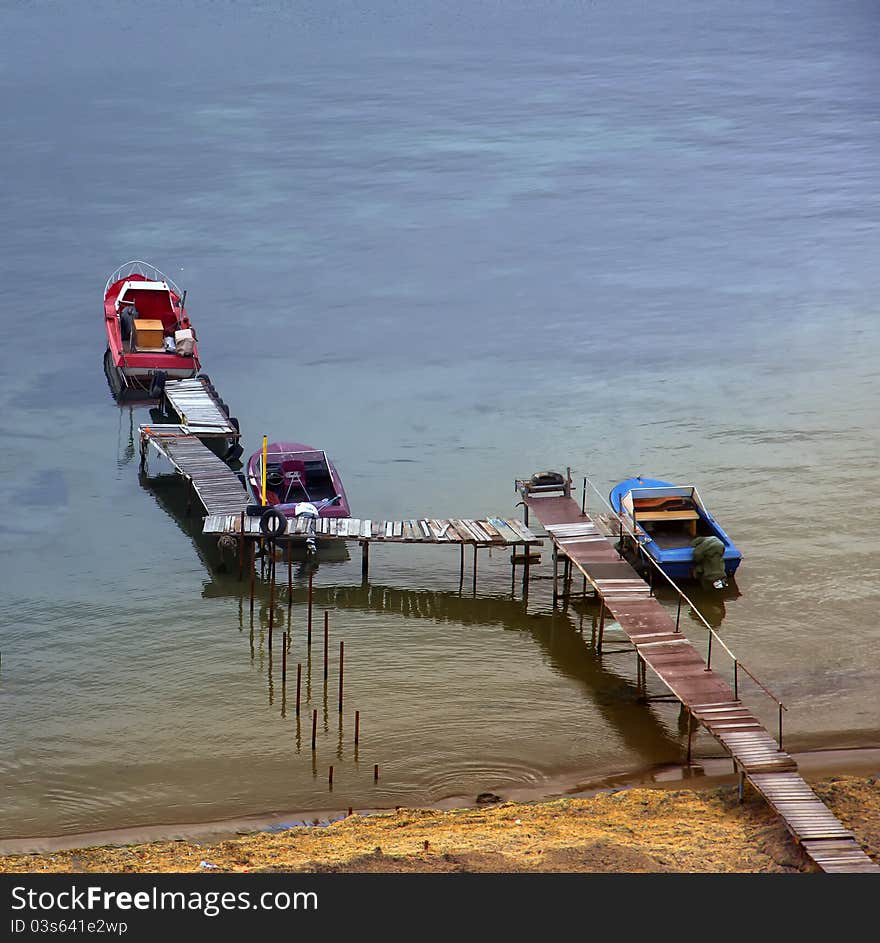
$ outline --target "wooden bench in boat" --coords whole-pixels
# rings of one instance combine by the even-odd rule
[[[637,522],[661,522],[684,521],[694,521],[699,520],[699,515],[697,511],[692,509],[686,510],[660,510],[640,511],[637,507],[635,515]]]

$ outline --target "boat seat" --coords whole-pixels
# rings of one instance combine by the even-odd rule
[[[310,500],[306,486],[305,461],[297,459],[288,459],[281,462],[281,469],[284,480],[285,492],[285,501],[289,502],[297,489],[301,490],[304,495],[306,500]]]
[[[684,510],[652,510],[644,512],[637,508],[636,511],[636,518],[639,522],[648,521],[658,522],[663,521],[695,521],[699,519],[699,515],[697,511],[692,509]]]

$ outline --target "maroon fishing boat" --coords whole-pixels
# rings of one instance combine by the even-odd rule
[[[149,263],[136,260],[126,263],[110,275],[104,289],[104,321],[107,338],[107,349],[105,353],[105,370],[113,392],[118,399],[160,397],[167,379],[184,379],[196,376],[200,368],[195,332],[185,310],[185,295],[173,281]]]
[[[247,483],[255,504],[248,512],[261,514],[261,527],[265,533],[275,536],[285,530],[287,520],[295,517],[350,518],[350,508],[338,471],[324,451],[305,444],[290,442],[273,442],[266,445],[265,501],[263,501],[263,449],[253,453],[248,460],[246,472]],[[315,549],[314,539],[303,538],[309,549]]]

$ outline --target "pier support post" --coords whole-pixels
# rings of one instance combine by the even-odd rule
[[[292,542],[288,540],[287,547],[287,567],[288,589],[288,637],[290,638],[292,634],[292,610],[293,594],[292,571]]]
[[[688,710],[687,721],[687,731],[688,735],[687,746],[686,764],[690,768],[692,760],[692,737],[693,733],[692,714],[690,710]]]
[[[369,549],[370,543],[367,539],[361,542],[362,550],[362,584],[366,585],[369,580]]]
[[[597,642],[597,653],[601,654],[603,644],[605,620],[605,603],[603,598],[600,604],[600,612]]]
[[[239,572],[238,577],[240,582],[243,578],[243,574],[245,550],[245,526],[246,514],[243,509],[240,516],[239,556]]]
[[[463,589],[464,570],[465,564],[465,549],[463,541],[460,545],[460,583],[459,592],[461,593]]]
[[[554,571],[553,574],[553,607],[556,608],[558,597],[558,551],[554,543],[553,558]]]
[[[269,625],[268,646],[270,652],[272,649],[272,645],[274,622],[275,573],[275,542],[271,539],[268,543],[268,549],[270,556],[268,565],[269,567]]]
[[[477,587],[477,568],[478,546],[475,542],[473,552],[473,594],[476,595]]]
[[[738,793],[738,800],[741,804],[744,800],[745,774],[743,770],[739,770]]]
[[[312,629],[313,605],[313,572],[311,569],[309,573],[308,596],[308,607],[307,622],[307,642],[309,650],[311,649]]]
[[[255,583],[255,551],[256,543],[253,539],[251,542],[250,565],[251,572],[250,577],[250,611],[251,621],[253,621],[254,607]]]

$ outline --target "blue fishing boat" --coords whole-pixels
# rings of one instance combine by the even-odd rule
[[[624,548],[636,563],[643,562],[644,555],[649,555],[674,582],[697,580],[704,586],[722,590],[741,564],[742,554],[731,539],[706,508],[695,486],[678,486],[668,482],[639,476],[626,479],[612,488],[608,499],[613,509],[621,517],[624,527]]]

